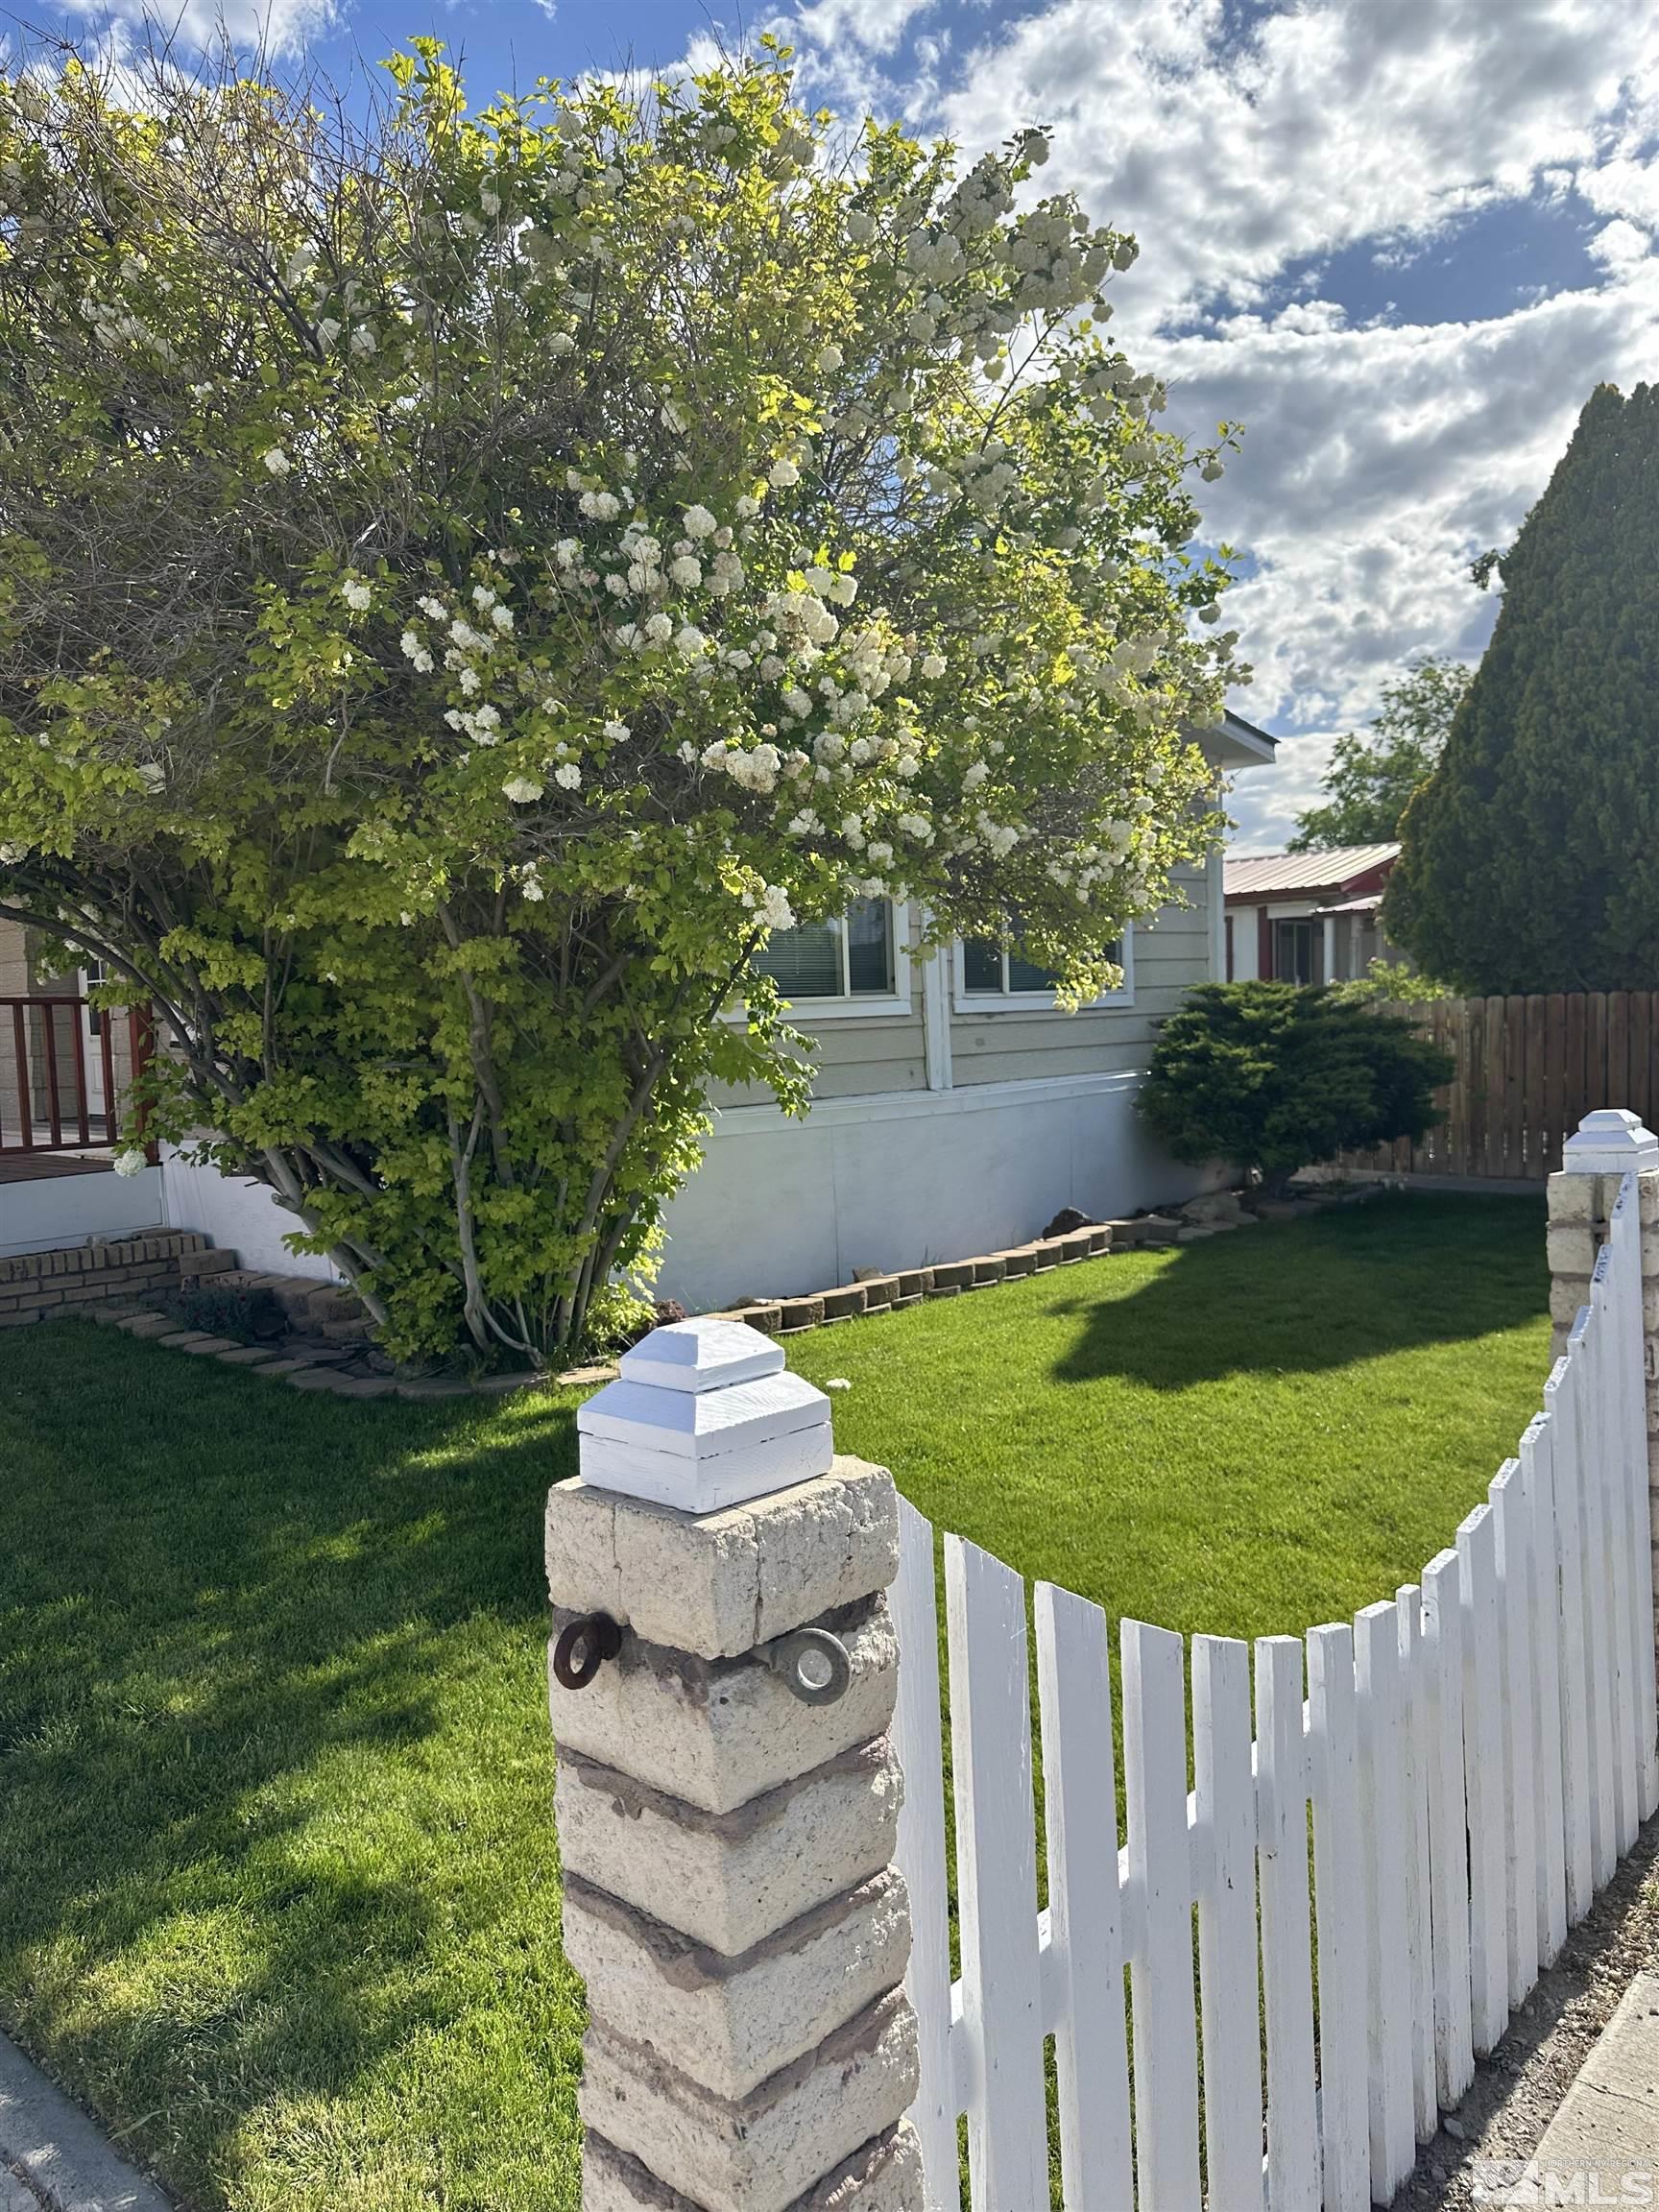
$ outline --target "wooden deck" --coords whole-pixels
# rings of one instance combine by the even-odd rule
[[[113,1172],[113,1161],[110,1155],[85,1155],[61,1153],[8,1151],[0,1154],[0,1185],[77,1175]]]

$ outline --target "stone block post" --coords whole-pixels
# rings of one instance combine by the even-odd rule
[[[887,1733],[896,1706],[898,1651],[885,1593],[898,1564],[897,1495],[886,1471],[833,1455],[828,1399],[783,1366],[782,1349],[741,1323],[709,1317],[658,1329],[622,1358],[620,1376],[580,1409],[581,1474],[549,1493],[545,1554],[554,1620],[550,1690],[566,1954],[587,1982],[590,2016],[579,2105],[585,2132],[583,2212],[923,2212],[920,2149],[905,2117],[918,2086],[915,2023],[902,1988],[910,1944],[909,1902],[893,1861],[902,1781]]]
[[[1634,1168],[1638,1178],[1643,1287],[1644,1358],[1649,1498],[1654,1526],[1659,1528],[1659,1140],[1627,1109],[1592,1112],[1563,1146],[1563,1168],[1548,1180],[1548,1238],[1553,1355],[1560,1356],[1578,1310],[1588,1301],[1590,1278],[1623,1173]],[[1651,1557],[1655,1593],[1659,1598],[1659,1544],[1655,1542]]]

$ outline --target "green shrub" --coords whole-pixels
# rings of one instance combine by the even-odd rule
[[[182,1292],[176,1302],[176,1312],[186,1327],[245,1343],[273,1338],[282,1334],[287,1323],[281,1306],[271,1291],[208,1282]]]
[[[1449,1057],[1401,1020],[1324,991],[1271,981],[1200,986],[1163,1029],[1140,1103],[1146,1119],[1175,1159],[1194,1164],[1220,1158],[1260,1175],[1271,1190],[1302,1167],[1399,1137],[1419,1138],[1439,1119],[1431,1093],[1453,1073]]]
[[[1373,956],[1364,974],[1330,985],[1334,997],[1351,1002],[1375,1005],[1429,1003],[1453,998],[1457,995],[1451,986],[1431,978],[1412,968]]]

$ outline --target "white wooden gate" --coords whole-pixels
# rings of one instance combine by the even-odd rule
[[[1354,2212],[1391,2200],[1438,2123],[1659,1801],[1638,1201],[1626,1174],[1584,1308],[1517,1453],[1421,1578],[1345,1623],[1255,1644],[1238,1640],[1192,1637],[1148,1624],[1120,1623],[1124,1830],[1119,1839],[1106,1615],[1050,1583],[1033,1592],[1048,1905],[1039,1913],[1025,1587],[1019,1574],[959,1536],[944,1537],[960,1976],[951,1976],[933,1529],[906,1505],[896,1603],[902,1656],[898,1742],[906,1782],[898,1853],[911,1892],[915,1938],[907,1986],[920,2023],[922,2077],[916,2107],[931,2212],[960,2205],[957,2121],[965,2113],[973,2212],[1046,2212],[1050,2202],[1046,2044],[1052,2037],[1066,2212]]]

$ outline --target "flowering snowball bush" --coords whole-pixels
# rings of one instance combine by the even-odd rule
[[[438,45],[422,39],[390,64],[394,93],[361,132],[335,105],[253,83],[26,70],[0,84],[0,338],[10,369],[0,457],[0,909],[102,958],[171,1032],[150,1125],[268,1185],[359,1285],[392,1344],[539,1358],[581,1340],[595,1295],[649,1257],[661,1204],[691,1164],[710,1083],[763,1078],[794,1108],[804,1082],[773,985],[749,966],[767,934],[876,896],[913,901],[932,934],[1017,935],[1080,998],[1113,980],[1103,950],[1214,835],[1206,766],[1185,732],[1217,719],[1236,636],[1208,625],[1226,571],[1185,551],[1232,429],[1196,454],[1156,425],[1166,394],[1110,343],[1106,288],[1136,244],[1029,182],[1049,149],[1035,130],[973,161],[871,124],[849,155],[797,107],[781,49],[672,84],[551,84],[470,116]]]

